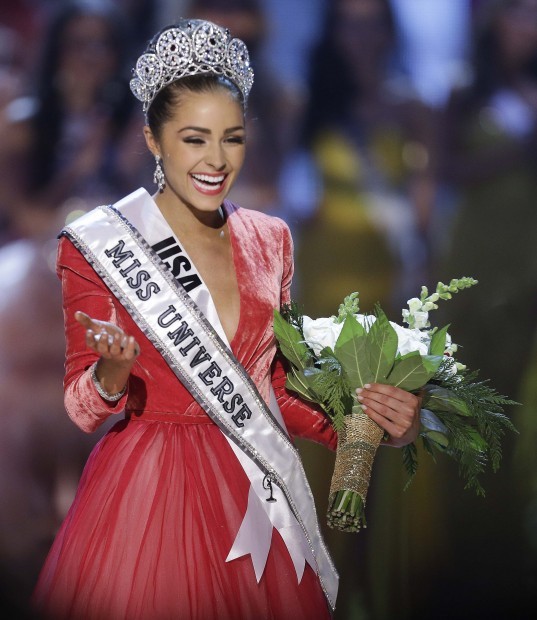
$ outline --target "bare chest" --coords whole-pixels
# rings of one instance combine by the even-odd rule
[[[237,331],[240,315],[240,294],[229,235],[226,235],[223,239],[219,237],[213,240],[198,240],[194,243],[188,241],[182,242],[185,248],[210,292],[223,328],[230,343]]]

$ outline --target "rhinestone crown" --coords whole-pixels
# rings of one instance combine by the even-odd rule
[[[189,20],[166,28],[150,43],[146,51],[138,59],[133,72],[134,76],[130,83],[131,90],[137,99],[143,103],[143,112],[147,111],[157,94],[166,86],[172,82],[183,77],[199,74],[210,73],[227,77],[241,90],[245,103],[253,83],[254,73],[250,65],[249,54],[245,43],[237,38],[231,38],[229,31],[211,22],[200,20]]]

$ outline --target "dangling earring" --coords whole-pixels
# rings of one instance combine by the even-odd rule
[[[156,167],[154,172],[153,181],[157,186],[160,193],[162,193],[166,185],[165,177],[162,166],[162,161],[159,155],[155,155],[155,161]]]

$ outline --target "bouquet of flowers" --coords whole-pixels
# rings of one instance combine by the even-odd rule
[[[356,389],[370,383],[389,384],[422,395],[421,427],[420,436],[426,450],[434,457],[437,452],[445,453],[457,461],[466,487],[485,495],[478,478],[489,462],[494,472],[498,469],[501,458],[501,439],[506,429],[516,430],[503,412],[506,405],[517,404],[499,394],[485,381],[477,381],[477,374],[470,371],[455,358],[456,348],[446,328],[430,327],[429,312],[437,308],[437,301],[450,299],[452,295],[477,283],[473,278],[452,279],[448,286],[440,282],[433,293],[423,286],[419,297],[409,300],[407,309],[402,310],[404,327],[390,321],[379,306],[373,314],[360,314],[358,292],[347,296],[339,308],[338,315],[314,320],[300,313],[295,303],[284,306],[281,312],[275,311],[275,333],[281,352],[290,363],[286,386],[306,399],[319,405],[330,419],[338,435],[338,445],[330,492],[327,520],[330,526],[345,531],[357,531],[366,524],[364,510],[374,456],[383,438],[384,431],[364,413],[354,395]],[[402,448],[404,464],[409,474],[409,483],[417,470],[417,451],[415,443]]]

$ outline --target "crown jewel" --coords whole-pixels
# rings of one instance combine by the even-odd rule
[[[134,76],[130,83],[131,90],[137,99],[143,103],[143,112],[147,111],[159,91],[172,82],[183,77],[199,74],[210,73],[227,77],[239,88],[245,102],[252,87],[254,75],[250,63],[248,50],[244,42],[236,38],[231,38],[229,31],[211,22],[199,20],[191,20],[182,25],[175,25],[163,30],[139,58],[133,71]]]

